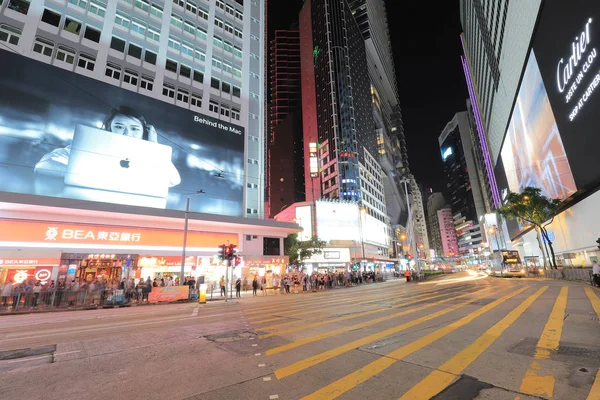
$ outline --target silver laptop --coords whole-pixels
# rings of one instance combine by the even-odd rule
[[[170,165],[172,154],[172,147],[129,137],[82,125],[77,125],[71,147],[69,161],[64,184],[94,189],[123,193],[166,198],[168,194]]]

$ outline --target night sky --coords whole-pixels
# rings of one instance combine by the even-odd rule
[[[468,95],[460,58],[462,51],[459,37],[461,30],[458,0],[438,2],[433,7],[431,2],[410,2],[394,0],[386,0],[388,19],[401,105],[409,155],[410,168],[418,182],[437,191],[445,188],[442,164],[437,139],[443,128],[451,119],[455,113],[466,109],[465,102]],[[269,29],[271,33],[276,29],[288,29],[292,23],[297,22],[298,12],[302,4],[302,0],[270,0],[268,4],[269,20]]]

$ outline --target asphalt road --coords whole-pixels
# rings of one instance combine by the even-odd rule
[[[503,279],[459,274],[438,280],[411,284],[398,280],[314,293],[245,298],[228,303],[182,304],[0,317],[0,399],[7,399],[329,399],[511,399],[600,399],[600,325],[600,292],[580,284],[547,280]]]

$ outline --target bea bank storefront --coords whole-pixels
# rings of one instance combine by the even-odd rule
[[[97,279],[108,281],[119,281],[123,279],[165,279],[169,277],[174,281],[181,278],[181,261],[184,238],[184,213],[173,211],[157,215],[137,214],[107,211],[112,205],[98,204],[97,210],[83,209],[71,209],[41,205],[0,202],[0,284],[21,282],[40,281],[44,284],[51,282],[90,281]],[[203,277],[208,281],[218,280],[225,271],[225,266],[217,259],[218,247],[222,244],[235,244],[243,260],[264,257],[264,241],[281,241],[279,248],[283,251],[283,240],[288,234],[299,230],[296,225],[277,222],[224,216],[190,213],[186,243],[185,276]]]

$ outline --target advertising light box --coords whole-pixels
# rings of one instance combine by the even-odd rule
[[[242,216],[244,164],[244,128],[211,118],[155,99],[8,52],[1,51],[2,65],[0,79],[0,191],[71,199],[167,209],[184,210],[187,197],[201,190],[206,192],[191,202],[191,211],[236,216]]]
[[[572,0],[568,1],[545,1],[542,9],[533,44],[533,49],[547,92],[577,188],[582,189],[595,186],[600,180],[600,169],[594,166],[600,146],[600,61],[600,2],[585,0]]]

